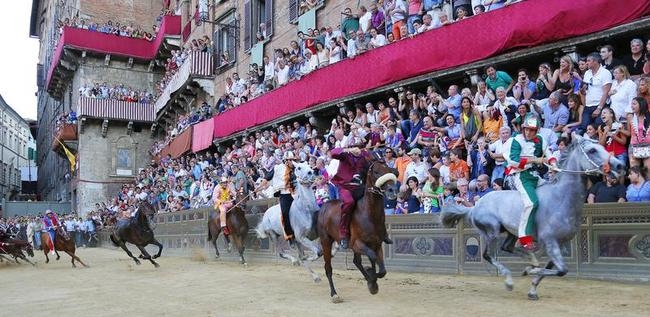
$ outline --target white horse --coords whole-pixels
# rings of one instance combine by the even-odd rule
[[[322,250],[320,244],[314,241],[317,237],[315,226],[316,213],[319,209],[316,200],[314,192],[311,187],[315,176],[313,171],[307,163],[294,163],[294,174],[296,178],[297,184],[292,205],[289,214],[290,222],[294,232],[294,238],[297,243],[298,253],[297,257],[293,256],[285,250],[279,252],[280,257],[288,259],[295,265],[302,264],[308,271],[311,275],[314,282],[320,282],[320,276],[311,269],[308,263],[317,259],[322,255]],[[278,238],[284,236],[284,230],[281,221],[281,212],[280,205],[276,204],[268,209],[264,214],[262,219],[256,228],[258,238],[263,239],[268,237],[278,246]],[[303,246],[310,250],[314,253],[309,257],[305,259],[303,252]]]
[[[544,276],[564,276],[568,270],[561,253],[560,245],[573,239],[581,223],[581,214],[585,199],[585,191],[586,175],[592,173],[603,173],[607,171],[606,166],[611,166],[612,171],[622,169],[623,163],[611,155],[598,143],[574,134],[571,143],[563,152],[559,164],[560,168],[555,180],[540,187],[536,191],[539,198],[539,205],[535,217],[537,239],[543,246],[550,259],[545,268],[530,267],[523,273],[535,276],[528,294],[529,299],[534,300],[538,299],[537,288]],[[512,273],[507,267],[490,256],[491,242],[504,232],[509,235],[501,248],[512,253],[516,240],[520,217],[524,208],[521,196],[517,191],[496,191],[487,194],[479,200],[473,208],[452,204],[448,204],[442,208],[441,217],[443,224],[448,227],[452,227],[465,218],[478,229],[484,241],[483,250],[483,258],[489,263],[495,266],[502,275],[507,276],[505,281],[508,291],[513,289]],[[530,253],[533,259],[533,265],[537,266],[535,254]]]

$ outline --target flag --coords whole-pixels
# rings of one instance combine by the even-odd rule
[[[76,162],[76,158],[74,154],[65,146],[63,142],[62,142],[57,138],[56,140],[60,143],[69,161],[70,165],[70,169],[71,173],[74,173],[75,171]]]

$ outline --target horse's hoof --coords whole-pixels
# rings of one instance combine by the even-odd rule
[[[378,272],[377,274],[377,278],[384,278],[386,276],[387,272],[385,271],[381,272]]]
[[[248,264],[245,262],[242,264],[244,268],[248,268]]]
[[[154,263],[155,268],[159,268],[161,266],[157,263]]]
[[[515,286],[511,283],[506,282],[505,285],[507,291],[513,291],[514,287]]]
[[[157,255],[153,255],[152,258],[152,259],[156,259],[160,256],[156,254]]]
[[[136,265],[140,265],[142,263],[138,260],[135,260]]]
[[[343,299],[336,294],[331,297],[331,302],[336,304],[338,303],[342,303],[343,301]]]
[[[538,295],[536,295],[538,294],[528,293],[528,299],[531,300],[535,300],[535,301],[539,299]]]
[[[321,281],[321,280],[320,276],[315,276],[313,279],[314,282],[316,283],[320,283]]]
[[[218,255],[217,253],[215,256],[216,259],[219,259],[220,257],[219,253]]]
[[[378,286],[379,285],[375,282],[367,282],[368,286],[369,292],[373,295],[377,294],[379,289]]]

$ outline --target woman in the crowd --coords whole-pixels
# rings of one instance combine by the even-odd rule
[[[650,112],[648,108],[648,102],[643,97],[637,97],[632,100],[631,105],[632,112],[628,117],[627,128],[631,135],[630,146],[630,166],[638,166],[642,165],[646,170],[645,178],[647,179],[648,177],[647,171],[650,166]]]
[[[422,191],[419,187],[418,179],[414,176],[410,176],[406,181],[407,187],[406,191],[407,195],[408,212],[409,214],[414,213],[422,213],[422,207],[420,199],[422,195]]]
[[[626,67],[627,66],[620,65],[614,68],[613,73],[614,79],[610,90],[609,91],[609,96],[611,103],[610,107],[614,111],[616,120],[626,119],[626,110],[629,110],[632,99],[637,96],[637,85],[630,79],[630,75]]]
[[[534,98],[538,100],[547,99],[554,88],[553,75],[550,64],[547,63],[543,63],[538,66],[539,74],[538,78],[536,82],[537,88],[537,92]]]
[[[644,168],[638,166],[634,166],[630,168],[628,176],[630,183],[627,188],[626,193],[626,200],[629,202],[635,202],[650,201],[650,182],[643,176],[647,173]]]
[[[561,94],[560,103],[567,104],[567,98],[572,94],[576,92],[575,88],[577,83],[579,88],[579,82],[573,78],[572,74],[574,70],[573,62],[570,56],[565,55],[560,58],[560,67],[554,71],[552,78],[553,88],[554,91],[560,90]]]
[[[439,212],[441,207],[441,201],[444,190],[441,179],[440,171],[436,168],[432,168],[428,170],[427,178],[423,187],[421,191],[421,196],[423,207],[424,213],[432,213]]]
[[[575,131],[576,133],[581,134],[583,133],[586,127],[582,124],[582,115],[584,108],[580,96],[575,94],[570,94],[568,97],[569,119],[567,124],[563,130],[568,133]]]
[[[328,66],[330,61],[329,58],[330,52],[329,54],[329,49],[326,48],[323,43],[322,43],[318,41],[316,43],[317,56],[319,61],[318,68],[322,68]]]
[[[624,125],[617,121],[614,112],[611,108],[603,108],[601,114],[601,118],[603,122],[598,128],[599,143],[604,146],[607,151],[612,154],[623,163],[627,163],[628,156],[626,144],[629,133]]]
[[[477,109],[475,108],[472,100],[468,97],[463,97],[461,101],[461,112],[460,116],[461,126],[461,139],[470,143],[475,144],[482,130],[482,123],[481,116]]]

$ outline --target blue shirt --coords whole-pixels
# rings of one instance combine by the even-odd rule
[[[628,185],[626,193],[626,198],[628,202],[650,201],[650,181],[646,181],[638,188],[634,187],[632,184]]]
[[[461,111],[461,105],[462,97],[460,94],[456,94],[456,95],[448,97],[445,101],[455,106],[452,108],[448,108],[448,113],[452,114],[457,122],[459,122],[460,115]]]

